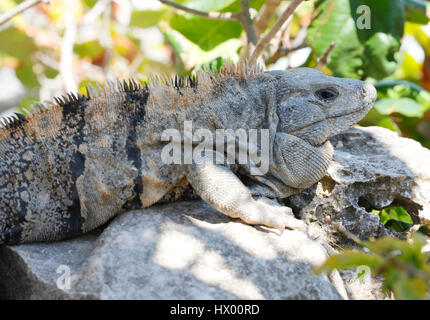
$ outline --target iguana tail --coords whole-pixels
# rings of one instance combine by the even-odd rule
[[[71,95],[70,97],[51,104],[48,108],[44,105],[38,103],[29,117],[19,113],[0,120],[0,242],[8,244],[16,244],[25,242],[57,240],[80,234],[80,208],[76,205],[80,200],[73,191],[76,178],[73,174],[73,167],[84,167],[83,161],[77,155],[77,145],[75,140],[80,138],[83,120],[81,122],[88,97]]]

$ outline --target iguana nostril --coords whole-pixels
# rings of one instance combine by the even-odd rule
[[[369,97],[373,100],[377,99],[376,98],[377,93],[375,88],[372,84],[368,83],[364,83],[361,88],[361,92],[363,97]]]

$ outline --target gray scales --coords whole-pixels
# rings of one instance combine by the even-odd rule
[[[280,230],[287,228],[306,230],[306,224],[295,218],[290,208],[278,205],[273,199],[285,198],[311,186],[324,176],[332,158],[333,149],[328,139],[350,127],[366,115],[376,99],[376,90],[372,85],[358,80],[329,77],[313,69],[301,68],[290,71],[263,71],[258,65],[239,64],[227,64],[218,72],[213,70],[199,71],[193,76],[184,79],[155,76],[143,87],[134,81],[114,84],[110,82],[102,89],[87,88],[87,96],[69,94],[45,104],[39,104],[26,116],[19,114],[12,118],[2,120],[4,126],[0,130],[0,243],[12,244],[65,239],[91,231],[127,210],[148,207],[156,203],[179,199],[190,189],[215,209],[232,218],[239,218],[249,224],[262,225]],[[214,132],[218,129],[266,129],[269,134],[269,156],[268,171],[263,175],[251,174],[251,163],[217,164],[209,155],[199,162],[176,164],[165,163],[161,157],[164,148],[168,143],[163,137],[163,132],[173,129],[183,131],[185,121],[192,121],[193,128],[204,128]],[[260,146],[251,152],[262,152]]]

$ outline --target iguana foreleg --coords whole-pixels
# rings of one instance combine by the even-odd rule
[[[307,225],[294,217],[290,208],[272,205],[262,199],[254,200],[249,190],[231,170],[226,166],[214,164],[212,161],[203,161],[202,163],[190,165],[187,171],[187,177],[193,188],[200,197],[213,207],[224,214],[233,218],[239,218],[249,224],[263,225],[278,229],[282,233],[285,227],[305,231]]]

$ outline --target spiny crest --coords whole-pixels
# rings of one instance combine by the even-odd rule
[[[64,111],[71,111],[79,105],[83,101],[103,96],[108,97],[114,94],[131,93],[146,89],[158,87],[183,88],[193,88],[197,87],[199,81],[204,80],[209,81],[222,78],[234,76],[245,78],[263,72],[262,66],[256,63],[249,65],[248,61],[245,60],[239,63],[226,62],[219,71],[214,67],[205,66],[194,74],[186,77],[177,77],[179,76],[170,77],[166,74],[158,75],[149,74],[147,82],[143,88],[141,84],[133,79],[115,82],[108,79],[103,89],[97,82],[96,85],[97,89],[90,83],[86,88],[86,95],[69,93],[53,99],[57,105],[67,110]],[[16,113],[13,115],[0,118],[0,129],[11,129],[20,127],[28,118],[37,113],[47,110],[54,103],[50,102],[36,103],[30,107],[30,110],[24,108],[25,115],[21,113]]]
[[[160,75],[148,74],[147,77],[147,84],[149,88],[163,87],[184,88],[193,88],[197,86],[199,80],[209,80],[235,76],[245,78],[263,72],[263,68],[260,64],[256,63],[249,65],[248,60],[237,63],[231,62],[227,62],[221,67],[219,71],[214,66],[204,65],[202,69],[190,76],[183,77],[179,77],[176,75],[172,78],[165,74]]]
[[[12,129],[16,128],[22,124],[23,123],[27,121],[26,117],[24,114],[16,112],[14,114],[0,118],[0,129]]]
[[[60,106],[64,108],[68,108],[73,107],[77,105],[82,101],[87,100],[90,98],[78,93],[77,95],[76,95],[72,93],[68,93],[67,95],[63,95],[60,97],[54,97],[54,101]],[[40,107],[45,107],[42,105],[40,105]]]
[[[112,81],[108,80],[104,89],[97,83],[96,85],[98,89],[96,89],[90,84],[86,87],[87,95],[76,94],[72,93],[53,98],[55,104],[61,107],[67,111],[71,111],[75,108],[77,108],[80,103],[95,97],[105,96],[116,93],[130,93],[138,91],[142,89],[142,85],[131,78],[128,82],[126,81],[121,82],[118,80],[116,84]],[[44,103],[37,102],[29,108],[23,108],[24,113],[18,113],[0,118],[0,129],[15,129],[20,127],[23,123],[27,122],[29,117],[49,109],[54,103],[49,101],[45,101]]]
[[[16,129],[22,126],[26,122],[27,122],[29,117],[40,112],[42,112],[48,109],[47,105],[52,105],[51,101],[44,104],[37,102],[28,108],[22,108],[24,113],[16,112],[10,115],[0,118],[0,130],[7,130]]]
[[[250,65],[249,64],[248,60],[244,60],[244,61],[237,63],[237,64],[233,62],[226,62],[223,67],[222,66],[219,72],[217,75],[221,77],[232,76],[246,77],[258,74],[264,71],[262,66],[258,63],[254,63]]]
[[[197,86],[197,77],[198,76],[194,75],[183,77],[176,75],[173,77],[169,77],[166,73],[159,75],[148,74],[147,77],[147,83],[146,83],[149,88],[163,87],[184,88],[188,87],[189,88],[193,88]]]
[[[97,90],[91,83],[86,87],[87,97],[92,98],[103,96],[108,96],[112,94],[123,93],[130,93],[139,91],[143,89],[141,84],[133,79],[129,79],[128,83],[125,79],[122,83],[119,79],[116,83],[111,80],[107,80],[105,87],[103,88],[96,82]]]

